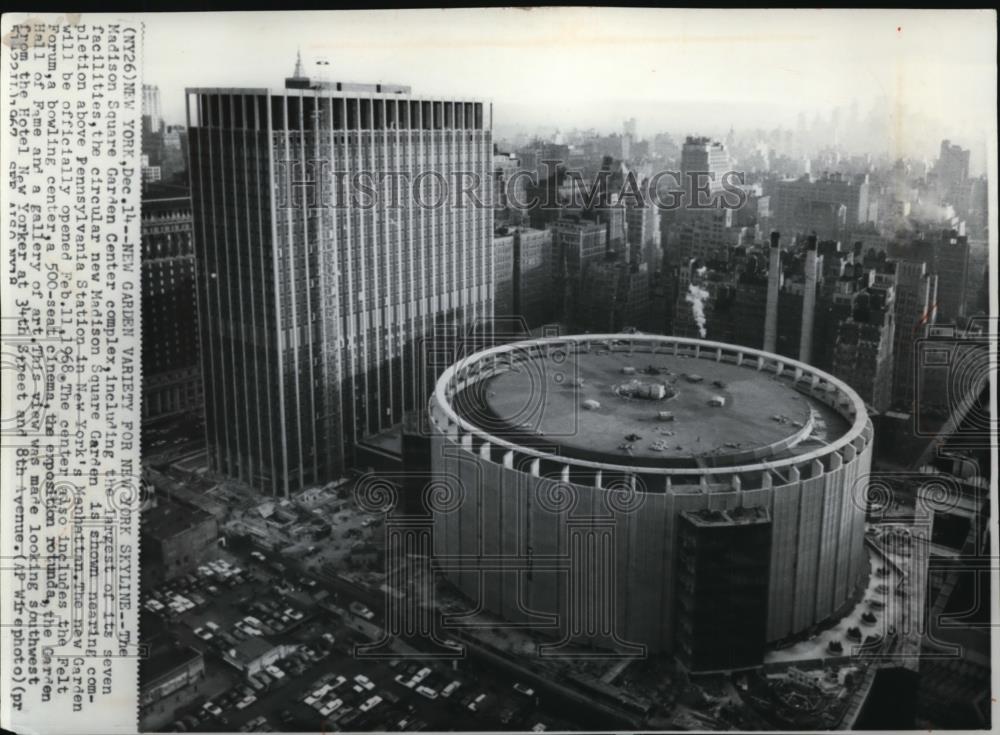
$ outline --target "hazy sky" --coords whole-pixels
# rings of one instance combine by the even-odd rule
[[[729,128],[793,126],[798,112],[825,111],[857,99],[863,115],[879,97],[903,123],[915,112],[933,121],[956,141],[978,149],[992,132],[996,114],[996,19],[992,11],[694,10],[553,8],[539,9],[433,10],[146,15],[146,81],[160,85],[164,114],[169,122],[182,122],[184,86],[280,86],[301,47],[308,73],[315,73],[314,61],[325,58],[330,79],[411,84],[415,94],[467,95],[494,101],[494,123],[620,129],[624,117],[639,117],[640,135],[666,129],[715,132]]]

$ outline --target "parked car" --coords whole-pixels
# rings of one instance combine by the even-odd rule
[[[413,675],[412,679],[415,684],[419,684],[430,675],[432,670],[428,666],[420,669],[417,673]]]
[[[356,615],[370,621],[375,617],[372,611],[364,605],[356,601],[350,603],[349,610]]]
[[[248,694],[236,704],[236,709],[242,710],[248,707],[253,704],[256,700],[256,696],[253,694]]]
[[[518,682],[513,685],[513,689],[518,692],[526,696],[531,697],[535,694],[534,690],[519,682]]]
[[[223,711],[221,707],[214,703],[210,699],[203,704],[202,709],[207,712],[213,716],[217,717],[222,715]]]
[[[343,706],[343,701],[339,697],[326,703],[319,711],[322,716],[328,716],[339,709]]]

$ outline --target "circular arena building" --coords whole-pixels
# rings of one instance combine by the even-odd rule
[[[454,363],[438,380],[430,407],[433,480],[426,499],[434,518],[434,557],[440,571],[477,606],[517,626],[552,636],[542,655],[576,655],[592,646],[610,654],[672,653],[692,671],[723,671],[760,665],[766,646],[793,639],[844,614],[862,594],[870,572],[864,540],[865,487],[871,461],[872,426],[861,398],[843,382],[804,363],[754,349],[701,340],[642,334],[613,334],[542,338],[486,349]]]

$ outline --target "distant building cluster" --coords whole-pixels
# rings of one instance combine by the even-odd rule
[[[163,182],[186,186],[188,165],[187,156],[187,129],[183,125],[167,125],[162,118],[160,92],[157,86],[143,84],[142,132],[142,180],[144,184]]]
[[[870,202],[868,175],[848,177],[838,173],[833,173],[814,178],[806,176],[793,180],[782,180],[767,184],[764,188],[765,195],[769,197],[769,204],[774,214],[765,221],[768,226],[783,233],[788,239],[795,239],[813,233],[824,239],[840,239],[860,225],[875,221],[877,216],[877,204]]]
[[[143,85],[141,177],[142,181],[141,236],[142,297],[141,302],[143,345],[142,355],[143,383],[142,417],[145,423],[184,416],[197,417],[202,413],[205,399],[199,353],[200,332],[195,294],[195,244],[187,170],[187,134],[184,126],[168,126],[162,118],[160,92],[155,85]]]
[[[959,490],[951,507],[932,510],[931,560],[983,552],[987,453],[950,442],[987,410],[988,393],[973,375],[957,387],[953,365],[986,364],[990,198],[985,178],[971,174],[976,153],[946,139],[926,161],[860,152],[881,121],[839,108],[789,129],[682,135],[645,131],[629,110],[611,131],[542,129],[498,137],[491,104],[467,97],[418,97],[407,84],[337,82],[304,73],[301,57],[281,88],[188,88],[183,126],[165,121],[158,87],[142,86],[142,325],[144,479],[154,491],[142,511],[143,592],[149,654],[141,663],[140,715],[145,723],[191,724],[189,709],[246,711],[247,730],[266,722],[252,689],[261,695],[369,629],[407,638],[392,604],[422,606],[395,584],[405,571],[449,583],[434,587],[442,611],[470,603],[507,644],[522,625],[552,658],[592,653],[658,661],[682,676],[724,674],[743,702],[709,710],[670,680],[656,679],[660,694],[682,697],[685,727],[720,726],[734,712],[780,710],[773,720],[790,726],[855,724],[874,671],[846,646],[864,642],[898,655],[973,641],[960,657],[932,657],[919,682],[923,718],[982,725],[989,665],[975,615],[953,630],[936,622],[969,602],[976,591],[949,569],[909,554],[885,564],[888,533],[875,518],[867,477],[891,464],[947,477]],[[656,668],[617,667],[617,685],[581,666],[561,683],[644,717],[658,705],[628,687]],[[934,639],[862,630],[884,618],[892,576],[906,622],[912,601],[933,606]],[[336,197],[336,187],[358,175],[405,173],[409,193],[389,181],[365,204]],[[472,206],[428,205],[454,173],[472,184]],[[370,530],[383,512],[361,501],[366,483],[407,521]],[[350,596],[375,580],[388,595],[383,618]],[[220,621],[182,619],[220,594]],[[227,620],[237,609],[271,619],[260,630]],[[450,701],[473,712],[486,696],[470,689]],[[525,679],[512,688],[528,708],[538,681]],[[220,669],[238,685],[222,700],[215,692]],[[250,554],[248,576],[218,558]],[[449,649],[493,637],[457,634]],[[433,676],[414,695],[437,698]],[[905,512],[895,493],[884,514]],[[960,713],[954,701],[981,697]],[[366,699],[365,675],[352,688]]]
[[[622,161],[609,156],[602,157],[600,169],[567,169],[568,149],[555,145],[534,147],[520,153],[520,161],[534,166],[532,178],[528,179],[523,201],[533,201],[533,206],[515,211],[499,202],[494,239],[494,255],[497,290],[496,314],[499,319],[513,314],[532,329],[549,322],[559,322],[581,331],[615,331],[627,328],[654,329],[657,321],[651,296],[658,282],[657,276],[662,260],[659,211],[648,198],[633,197],[619,198],[626,176],[635,177],[640,192],[648,180],[639,178]],[[532,273],[533,285],[521,284],[521,296],[514,299],[507,273]],[[503,177],[509,154],[496,154],[494,158],[498,181]],[[546,243],[544,256],[537,248],[518,247],[518,242]],[[533,301],[523,295],[532,292],[538,297]]]
[[[785,248],[779,233],[773,233],[770,247],[738,245],[712,251],[707,257],[693,258],[678,268],[678,296],[674,308],[673,328],[678,335],[699,336],[702,329],[709,338],[749,346],[759,346],[808,362],[845,380],[878,412],[896,406],[911,411],[913,400],[913,345],[938,319],[964,316],[968,287],[968,240],[953,231],[927,232],[909,242],[894,244],[885,249],[867,248],[859,241],[845,251],[840,242],[809,236],[804,243]],[[692,286],[705,291],[702,325],[683,297]]]
[[[149,421],[182,415],[200,415],[204,405],[199,345],[199,327],[195,290],[195,249],[190,197],[187,186],[160,184],[148,185],[144,191],[141,214],[142,276],[142,299],[141,304],[143,343],[142,359],[143,373],[143,421]]]
[[[837,145],[802,148],[803,132],[759,131],[750,136],[640,136],[636,118],[625,118],[619,132],[577,131],[502,143],[493,141],[490,107],[477,101],[419,100],[404,85],[334,82],[309,78],[299,64],[280,91],[189,90],[187,126],[165,124],[157,87],[143,87],[143,228],[144,420],[205,413],[211,468],[269,493],[283,494],[334,479],[352,466],[357,442],[400,423],[406,413],[423,408],[435,377],[469,333],[479,340],[505,340],[554,324],[577,333],[635,331],[698,337],[768,350],[812,364],[850,383],[873,411],[913,410],[916,392],[912,345],[937,322],[961,320],[983,308],[986,283],[980,280],[987,201],[985,181],[969,176],[970,152],[946,140],[934,165],[904,162],[878,167],[871,156],[845,155]],[[317,152],[349,170],[365,161],[430,172],[464,167],[479,175],[486,209],[334,209],[300,218],[292,204],[311,193],[299,186]],[[700,207],[689,197],[702,185],[718,205],[724,176],[735,172],[744,205]],[[680,208],[660,210],[649,199],[674,183],[654,179],[664,169],[678,173],[685,198]],[[634,182],[645,199],[620,195],[626,182]],[[834,117],[830,130],[844,132],[848,120]]]

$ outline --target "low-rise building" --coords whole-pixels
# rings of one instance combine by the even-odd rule
[[[197,684],[205,678],[205,667],[203,654],[192,647],[162,646],[140,662],[140,717],[144,719],[158,716],[171,716],[167,713],[187,704],[198,695]]]
[[[235,647],[230,649],[223,654],[224,660],[247,676],[252,676],[283,658],[291,652],[288,646],[282,645],[276,645],[265,638],[257,637],[243,640]]]
[[[173,501],[160,499],[156,504],[142,512],[142,552],[144,585],[155,586],[161,582],[191,573],[215,550],[218,539],[218,524],[215,517],[203,510]]]

